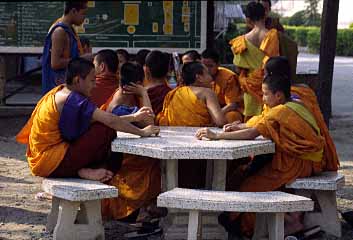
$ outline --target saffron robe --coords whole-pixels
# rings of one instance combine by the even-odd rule
[[[278,33],[276,29],[270,29],[261,43],[259,48],[255,46],[250,42],[246,40],[245,35],[240,36],[230,41],[231,49],[234,55],[234,60],[233,62],[240,70],[239,80],[241,88],[244,92],[244,116],[253,116],[261,114],[263,102],[262,101],[262,83],[264,76],[264,65],[270,57],[279,56],[279,44]]]
[[[300,177],[306,177],[322,171],[323,150],[325,145],[325,141],[323,137],[312,113],[305,107],[297,103],[290,103],[292,104],[279,105],[270,109],[266,107],[261,116],[255,116],[247,122],[247,126],[256,128],[261,135],[274,141],[276,145],[276,151],[271,162],[268,163],[256,173],[245,179],[240,186],[239,191],[246,192],[252,192],[273,191],[290,182]],[[241,229],[244,234],[249,236],[253,232],[255,220],[255,215],[246,213],[240,216]],[[239,213],[231,213],[230,218],[234,220],[239,217]]]
[[[235,103],[239,106],[237,110],[228,112],[225,114],[228,123],[233,122],[238,120],[242,121],[242,113],[243,104],[240,85],[239,84],[238,76],[230,70],[222,67],[218,67],[218,70],[213,82],[212,83],[212,88],[215,92],[217,96],[220,106],[223,107],[228,104]]]
[[[65,86],[61,85],[50,91],[39,100],[30,118],[21,131],[17,134],[16,139],[19,143],[28,144],[26,155],[32,175],[43,177],[47,177],[55,170],[62,160],[69,146],[69,143],[64,141],[60,133],[59,124],[60,114],[56,108],[55,97],[56,92],[60,91]]]

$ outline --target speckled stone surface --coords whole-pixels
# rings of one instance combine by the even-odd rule
[[[319,175],[310,177],[296,179],[294,182],[286,185],[287,188],[300,189],[324,190],[333,191],[340,189],[344,184],[345,180],[343,175],[336,172],[324,172]]]
[[[126,153],[162,159],[236,159],[249,156],[250,155],[257,155],[271,153],[275,152],[275,146],[273,142],[261,138],[254,140],[232,140],[202,141],[195,139],[195,134],[199,127],[161,127],[161,131],[159,137],[154,137],[142,138],[138,136],[121,132],[117,132],[117,137],[112,143],[112,151]],[[211,128],[217,131],[221,131],[221,129],[215,128]]]
[[[159,195],[157,201],[157,205],[161,207],[195,210],[212,211],[224,211],[247,212],[271,212],[275,213],[284,212],[309,211],[313,210],[314,204],[312,200],[308,198],[282,192],[272,191],[274,192],[240,192],[220,191],[216,191],[192,189],[177,188]]]
[[[81,179],[71,178],[47,178],[43,180],[42,185],[42,189],[47,193],[59,198],[64,199],[71,201],[85,201],[116,197],[118,196],[118,189],[114,187],[95,181]]]

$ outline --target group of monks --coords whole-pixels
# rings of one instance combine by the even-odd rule
[[[116,130],[127,132],[146,137],[159,134],[159,126],[184,126],[203,127],[194,134],[199,140],[208,139],[253,139],[260,135],[275,142],[276,152],[270,155],[246,158],[228,167],[227,175],[227,190],[242,191],[267,191],[276,190],[297,178],[308,176],[324,171],[337,171],[339,164],[336,150],[318,105],[315,94],[307,85],[291,85],[291,65],[286,57],[281,56],[279,33],[268,16],[270,1],[250,2],[245,9],[249,32],[230,41],[237,73],[222,67],[216,49],[206,49],[200,54],[193,49],[182,55],[182,68],[176,69],[177,85],[174,89],[169,85],[170,55],[157,50],[144,50],[132,61],[125,49],[116,51],[105,49],[92,56],[88,53],[84,54],[72,26],[81,22],[87,7],[87,2],[67,2],[63,17],[52,26],[47,37],[43,55],[43,81],[46,87],[44,96],[40,99],[29,120],[17,136],[17,141],[28,145],[26,154],[32,175],[44,177],[78,177],[104,182],[119,188],[119,197],[102,200],[102,213],[105,218],[124,219],[139,213],[139,221],[159,217],[164,212],[156,206],[155,201],[161,190],[159,159],[111,152],[111,142],[116,136]],[[205,160],[181,160],[179,164],[179,187],[205,188]],[[255,215],[232,213],[220,215],[219,222],[229,231],[251,236],[253,230]],[[294,222],[287,232],[300,230],[299,216],[294,215],[288,220]],[[224,132],[216,133],[207,128],[211,126],[223,127]]]

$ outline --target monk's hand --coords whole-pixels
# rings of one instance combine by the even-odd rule
[[[158,135],[160,131],[160,130],[159,126],[150,125],[142,129],[142,135],[140,136],[144,137],[148,137],[153,135],[158,136]]]
[[[207,138],[211,140],[217,140],[218,138],[218,134],[207,128],[201,128],[203,129],[199,129],[196,133],[196,135],[195,135],[197,139],[202,140],[204,139],[202,138]]]
[[[147,94],[147,91],[141,84],[131,83],[130,84],[123,87],[123,93],[126,94],[130,94],[137,95],[141,97]]]
[[[133,114],[134,120],[134,122],[137,122],[145,120],[146,118],[150,118],[150,117],[154,118],[155,116],[153,110],[149,107],[143,107],[141,108],[140,108],[137,112]]]
[[[240,130],[241,128],[239,124],[241,124],[241,122],[239,121],[234,121],[234,122],[227,124],[223,126],[223,131],[226,132],[230,132]]]

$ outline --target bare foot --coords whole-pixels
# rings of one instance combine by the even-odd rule
[[[110,171],[103,168],[95,169],[85,168],[83,168],[78,171],[78,175],[82,178],[85,179],[98,181],[103,182],[105,182],[109,180],[113,177],[113,173]]]

